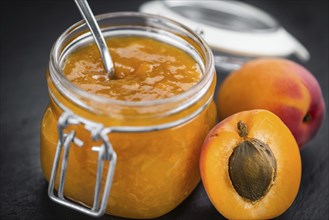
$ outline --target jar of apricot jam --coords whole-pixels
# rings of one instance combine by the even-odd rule
[[[52,48],[47,76],[50,103],[45,112],[41,125],[41,164],[44,176],[49,182],[49,195],[51,199],[63,205],[92,216],[99,216],[105,213],[130,218],[154,218],[169,212],[177,206],[193,191],[200,179],[198,163],[201,146],[206,135],[216,122],[216,112],[213,100],[216,78],[212,52],[203,39],[186,27],[174,21],[158,16],[132,12],[119,12],[97,16],[97,20],[108,45],[115,67],[115,79],[108,79],[103,67],[101,59],[90,32],[82,21],[73,25],[59,37]]]

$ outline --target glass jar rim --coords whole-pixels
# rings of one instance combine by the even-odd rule
[[[194,85],[192,87],[181,93],[167,98],[158,99],[143,101],[128,101],[115,99],[95,94],[90,93],[71,82],[65,75],[60,65],[61,48],[69,34],[86,26],[85,22],[81,20],[77,22],[64,31],[55,42],[50,53],[50,62],[49,67],[52,71],[50,73],[52,80],[56,79],[55,86],[60,90],[64,88],[86,99],[105,104],[112,104],[129,107],[152,106],[173,103],[189,97],[196,93],[196,91],[203,90],[206,85],[213,79],[215,71],[214,66],[214,61],[212,51],[202,37],[186,26],[180,23],[165,17],[139,12],[130,12],[127,11],[123,12],[113,12],[102,14],[95,16],[97,21],[114,18],[125,17],[132,17],[152,19],[164,22],[168,22],[187,33],[202,50],[204,54],[204,70],[203,75],[199,81]]]

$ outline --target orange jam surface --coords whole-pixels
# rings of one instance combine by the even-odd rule
[[[106,40],[114,63],[116,80],[109,80],[104,70],[102,62],[97,46],[93,44],[79,49],[67,58],[64,68],[64,72],[69,80],[78,86],[91,93],[100,95],[116,99],[130,101],[142,101],[166,98],[178,94],[187,90],[200,80],[202,74],[199,66],[193,58],[183,51],[171,45],[149,38],[135,37],[114,37]]]

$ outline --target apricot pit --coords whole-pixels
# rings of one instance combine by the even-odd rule
[[[267,193],[275,179],[276,167],[276,162],[275,158],[268,145],[259,140],[255,139],[248,139],[242,141],[234,150],[232,154],[229,159],[229,175],[232,183],[235,189],[240,196],[249,201],[255,202],[262,198]],[[239,135],[246,138],[247,133],[245,132],[247,131],[245,123],[238,121]]]

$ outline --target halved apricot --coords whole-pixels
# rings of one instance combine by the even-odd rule
[[[298,146],[292,134],[285,124],[274,114],[265,110],[253,110],[238,113],[231,116],[222,121],[210,131],[203,145],[201,153],[200,164],[201,175],[204,186],[211,201],[218,211],[227,218],[232,219],[267,219],[276,217],[288,209],[294,200],[298,192],[301,176],[301,161]]]

